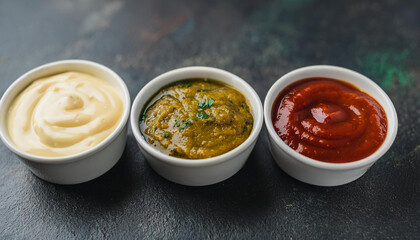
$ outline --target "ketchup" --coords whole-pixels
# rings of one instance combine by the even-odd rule
[[[387,120],[385,112],[379,103],[374,99],[354,86],[343,81],[334,79],[317,77],[300,80],[288,86],[277,96],[272,109],[272,120],[275,131],[284,142],[296,151],[312,159],[332,163],[345,163],[360,160],[374,153],[383,143],[387,133]]]

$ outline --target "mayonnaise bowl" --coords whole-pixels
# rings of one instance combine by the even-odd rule
[[[116,164],[124,151],[127,131],[127,123],[131,106],[129,92],[123,80],[113,70],[94,62],[83,60],[63,60],[42,65],[26,73],[17,79],[6,91],[0,100],[0,136],[4,144],[21,159],[24,164],[38,177],[49,182],[61,184],[74,184],[86,182],[102,175]],[[92,143],[91,147],[67,154],[52,156],[29,152],[16,144],[12,138],[8,123],[8,117],[11,112],[11,107],[17,97],[36,81],[47,77],[59,75],[66,72],[76,72],[99,79],[113,91],[122,104],[117,105],[120,109],[118,120],[113,119],[114,123],[113,128],[104,135],[96,142],[94,142],[92,129],[83,130],[87,138],[86,142]],[[35,136],[34,141],[49,141],[58,150],[65,149],[69,143],[66,142],[67,138],[74,137],[69,133],[77,133],[81,127],[69,125],[62,112],[57,111],[57,118],[54,113],[48,112],[48,120],[39,118],[43,121],[57,121],[64,131],[58,139],[49,138],[49,132],[57,126],[38,127],[37,131],[46,131],[41,133],[48,136],[45,139],[41,136]],[[71,103],[59,101],[67,101],[66,98],[52,98],[41,99],[44,103],[44,107],[48,108],[49,102],[52,109],[63,103],[69,109],[70,114],[75,108],[88,109],[89,114],[100,106],[106,108],[107,103],[103,105],[94,105],[93,109],[86,106],[89,99],[82,97]],[[98,123],[96,127],[100,134],[104,131]],[[92,117],[77,115],[83,117],[77,120],[83,121]],[[92,86],[98,86],[102,82],[95,82]],[[30,118],[34,119],[40,117],[35,114]],[[97,124],[101,119],[95,119]],[[23,115],[19,111],[17,115]],[[92,100],[97,99],[95,95]],[[96,95],[100,93],[91,93]]]

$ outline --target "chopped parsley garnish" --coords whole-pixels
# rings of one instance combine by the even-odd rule
[[[177,119],[176,122],[174,125],[174,127],[178,127],[180,129],[178,130],[183,130],[192,125],[194,124],[189,120],[180,120],[180,124]]]
[[[166,138],[170,137],[169,136],[169,133],[165,133],[164,136]]]
[[[184,126],[180,127],[179,130],[181,130],[181,131],[192,125],[193,123],[190,122],[190,120],[185,120],[187,121],[182,120],[180,121],[184,123]]]
[[[211,90],[208,89],[198,89],[197,92],[207,92]]]
[[[207,106],[210,107],[211,107],[211,105],[216,101],[214,99],[210,98],[207,100]]]
[[[140,122],[144,121],[147,117],[147,115],[143,114],[140,116]]]
[[[197,106],[200,108],[205,108],[207,105],[207,107],[211,107],[211,105],[216,101],[210,97],[208,100],[204,101],[198,102]]]
[[[197,112],[196,116],[201,119],[208,119],[209,117],[210,116],[204,113],[200,113],[202,112],[198,113]]]
[[[204,108],[206,104],[206,101],[202,102],[198,102],[198,104],[197,104],[199,108]]]
[[[184,87],[188,88],[192,86],[191,80],[185,80],[178,83],[182,86],[180,87]]]
[[[206,123],[211,123],[216,121],[216,117],[213,117],[212,120],[208,119]]]

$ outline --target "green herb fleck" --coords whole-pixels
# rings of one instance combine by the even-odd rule
[[[197,106],[200,108],[211,107],[212,105],[215,101],[214,99],[210,98],[209,99],[204,101],[198,102]]]
[[[207,92],[211,90],[208,89],[198,89],[197,92]]]
[[[202,112],[198,113],[197,112],[196,116],[201,119],[208,119],[209,117],[210,116],[204,113],[200,113]]]
[[[204,108],[206,105],[206,101],[202,101],[204,102],[198,102],[197,106],[200,108]]]
[[[207,120],[206,124],[207,123],[215,122],[216,121],[216,117],[213,117],[212,120],[209,120],[211,119]]]
[[[140,116],[140,122],[144,121],[147,117],[147,115],[143,114]]]
[[[198,121],[198,119],[194,118],[194,121]]]
[[[211,107],[211,105],[216,101],[214,99],[210,98],[207,100],[207,106],[210,107]]]
[[[182,86],[180,87],[184,87],[188,88],[192,86],[191,81],[192,80],[185,80],[178,83]]]
[[[229,99],[228,99],[231,104],[233,104],[233,101]]]
[[[166,138],[170,137],[169,136],[169,133],[165,133],[164,136]]]
[[[184,123],[184,126],[180,127],[179,130],[181,130],[181,131],[187,128],[192,125],[194,124],[189,120],[181,120],[182,123]]]

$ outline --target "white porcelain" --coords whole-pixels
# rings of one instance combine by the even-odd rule
[[[262,104],[259,97],[252,87],[239,77],[223,70],[207,67],[187,67],[170,71],[159,76],[148,83],[138,94],[133,103],[130,120],[133,133],[138,143],[139,148],[148,161],[150,165],[158,174],[167,179],[176,183],[192,186],[201,186],[208,185],[220,182],[232,176],[242,168],[250,154],[256,142],[263,123]],[[224,154],[215,157],[204,159],[185,159],[169,156],[157,150],[146,142],[139,129],[139,116],[144,106],[151,97],[159,90],[166,85],[175,81],[190,78],[207,78],[219,80],[233,87],[247,97],[251,106],[252,112],[254,119],[254,125],[251,133],[247,140],[234,149]]]
[[[382,156],[387,152],[396,137],[398,124],[397,115],[394,107],[391,101],[384,91],[375,83],[368,78],[352,70],[334,66],[319,65],[300,68],[288,73],[275,82],[268,92],[265,99],[264,106],[264,117],[268,134],[270,150],[275,161],[287,174],[303,182],[315,185],[324,186],[335,186],[345,184],[354,181],[360,177]],[[363,159],[354,162],[344,163],[328,163],[315,160],[300,154],[285,144],[277,134],[274,129],[271,117],[271,112],[273,103],[280,92],[287,86],[296,81],[312,77],[324,77],[338,79],[351,83],[377,100],[382,106],[386,113],[388,124],[387,135],[383,143],[379,149],[371,155]]]
[[[26,73],[17,79],[6,91],[2,97],[0,103],[0,136],[3,143],[23,161],[36,176],[49,182],[61,184],[75,184],[85,182],[98,177],[106,172],[116,164],[122,155],[126,141],[127,125],[130,109],[130,98],[128,90],[124,82],[115,72],[104,66],[93,62],[82,60],[64,60],[46,64],[36,68]],[[66,71],[75,71],[87,73],[105,80],[111,84],[115,88],[122,98],[124,107],[122,119],[118,126],[106,139],[94,147],[86,151],[73,155],[61,157],[42,157],[29,154],[17,148],[9,138],[6,123],[8,109],[14,98],[25,88],[36,79]]]

